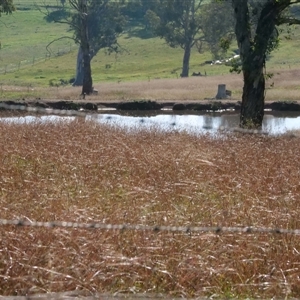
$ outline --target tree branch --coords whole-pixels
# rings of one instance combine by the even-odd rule
[[[59,40],[66,39],[70,39],[76,42],[79,42],[77,41],[73,38],[68,36],[64,36],[53,40],[49,43],[47,44],[46,49],[49,54],[51,54],[51,51],[48,49],[50,45]]]
[[[65,24],[66,24],[70,26],[72,25],[74,27],[78,30],[80,29],[80,27],[75,25],[70,19],[69,21],[66,17],[64,20],[58,20],[53,18],[52,20],[54,23]],[[36,9],[40,12],[46,17],[49,17],[51,13],[48,8],[46,4],[45,7],[46,12],[43,11],[39,5],[35,4]],[[74,0],[69,0],[70,5],[72,6],[72,4],[74,1]],[[76,2],[76,0],[75,1]]]
[[[283,17],[282,17],[278,20],[277,24],[279,25],[283,24],[294,25],[300,24],[300,20],[295,18]]]

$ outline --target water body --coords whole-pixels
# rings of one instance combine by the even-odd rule
[[[233,113],[222,113],[192,114],[187,113],[181,114],[158,112],[122,112],[123,115],[112,113],[89,114],[79,117],[94,121],[101,124],[108,124],[113,126],[117,126],[132,130],[139,129],[159,129],[165,131],[184,131],[195,134],[200,133],[216,133],[220,130],[230,130],[238,127],[239,123],[239,114]],[[288,113],[281,113],[265,114],[262,129],[263,132],[273,135],[279,135],[293,131],[300,130],[300,118],[299,114],[290,112]],[[22,124],[26,123],[39,122],[45,123],[46,122],[70,121],[75,120],[79,116],[62,116],[56,115],[36,116],[32,116],[0,118],[0,122],[10,122]]]

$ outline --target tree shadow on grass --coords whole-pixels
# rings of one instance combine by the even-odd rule
[[[131,27],[126,31],[127,35],[125,38],[128,39],[134,37],[144,39],[149,39],[154,37],[153,33],[149,30],[145,28],[139,27]]]
[[[67,19],[70,15],[71,14],[64,9],[62,8],[51,12],[47,14],[44,18],[47,22],[54,22],[63,20]]]
[[[129,19],[126,27],[124,31],[126,34],[125,38],[128,39],[133,37],[138,38],[145,39],[149,39],[154,37],[154,35],[150,28],[147,28],[147,25],[144,19]]]

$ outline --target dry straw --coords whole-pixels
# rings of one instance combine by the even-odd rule
[[[101,125],[76,116],[72,122],[45,123],[41,121],[25,124],[0,122],[0,200],[2,220],[22,220],[23,224],[40,224],[62,220],[67,224],[103,224],[103,230],[60,227],[51,228],[24,226],[6,225],[0,227],[0,295],[27,295],[38,293],[83,290],[89,293],[158,293],[174,297],[234,297],[267,298],[300,297],[300,241],[297,234],[270,234],[269,229],[286,233],[299,232],[300,161],[296,158],[300,140],[296,137],[284,136],[247,135],[240,133],[224,133],[220,139],[205,135],[191,135],[185,132],[163,132],[154,128],[150,131],[137,128],[131,132],[115,126]],[[215,228],[214,232],[196,232],[154,231],[158,223],[163,229],[172,225],[185,231],[189,228]],[[259,234],[239,234],[229,231],[224,234],[214,234],[217,229],[223,227],[248,231],[244,226],[254,229],[267,229]],[[115,224],[127,224],[128,228],[140,227],[147,230],[108,230]]]

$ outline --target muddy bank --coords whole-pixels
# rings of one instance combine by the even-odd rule
[[[148,100],[119,102],[115,101],[98,101],[76,100],[72,101],[68,100],[39,100],[1,101],[0,104],[0,109],[4,109],[6,110],[13,109],[35,108],[48,109],[86,111],[97,111],[103,109],[129,110],[153,110],[170,109],[174,111],[183,111],[187,110],[196,111],[209,111],[228,110],[239,111],[241,107],[241,102],[232,100],[210,100],[188,101],[152,101]],[[300,101],[274,101],[274,102],[265,102],[265,109],[275,111],[300,111]]]

